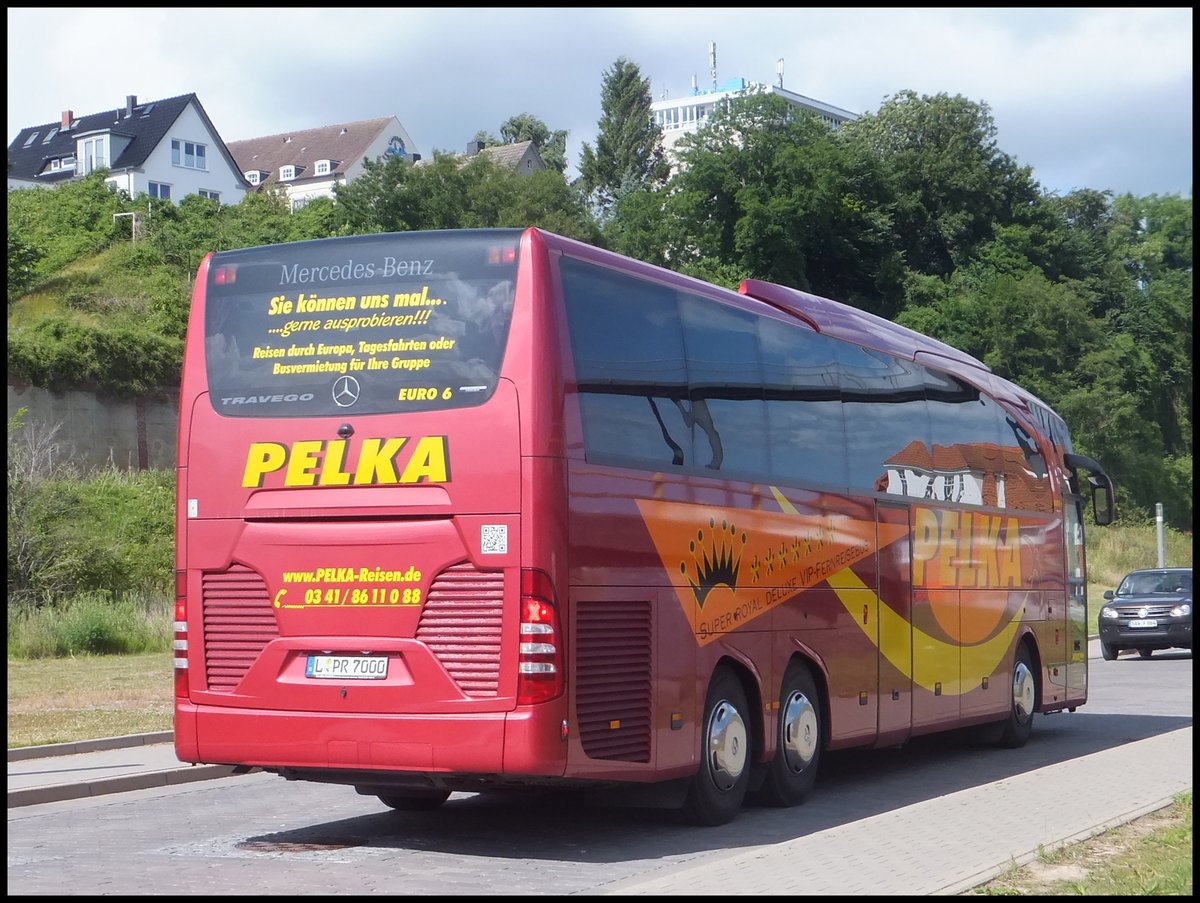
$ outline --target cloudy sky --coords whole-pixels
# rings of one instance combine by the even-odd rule
[[[82,115],[120,108],[131,93],[142,102],[195,93],[225,141],[395,114],[422,153],[461,151],[478,130],[492,132],[513,115],[530,112],[553,130],[568,130],[568,174],[574,176],[583,142],[595,145],[603,73],[621,56],[637,64],[656,98],[685,96],[693,83],[712,85],[709,48],[715,42],[717,81],[736,77],[776,84],[782,59],[784,88],[856,113],[874,112],[888,96],[910,89],[921,95],[956,94],[991,108],[1000,149],[1030,167],[1045,190],[1064,193],[1076,188],[1192,197],[1192,8],[911,9],[719,8],[714,10],[650,8],[428,8],[380,11],[357,8],[207,9],[9,8],[8,15],[8,141],[23,128],[57,121],[64,109]]]

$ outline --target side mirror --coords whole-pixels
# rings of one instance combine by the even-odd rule
[[[1103,594],[1103,598],[1107,601],[1112,601],[1114,597],[1114,594],[1112,590],[1105,590]]]
[[[1090,489],[1095,523],[1100,526],[1111,525],[1115,518],[1115,494],[1112,480],[1094,460],[1082,455],[1067,453],[1064,457],[1064,462],[1069,468],[1086,470],[1088,484]]]

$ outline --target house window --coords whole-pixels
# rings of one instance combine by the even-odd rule
[[[84,174],[88,174],[98,169],[108,168],[107,153],[107,136],[83,139],[83,167]]]
[[[205,189],[201,189],[197,192],[200,197],[219,202],[220,198],[219,192]]]
[[[202,170],[206,170],[206,147],[202,144],[172,139],[171,146],[172,164],[179,166]]]
[[[296,198],[291,200],[290,204],[292,212],[295,212],[303,208],[308,202],[310,198],[305,197],[303,198]]]
[[[34,131],[29,136],[23,146],[27,148],[33,144],[37,138],[40,132]]]
[[[48,144],[53,139],[58,132],[58,127],[52,127],[47,133],[43,139],[42,144]]]
[[[258,185],[260,180],[260,173],[257,171],[247,171],[245,175],[248,182],[253,185]]]
[[[320,160],[315,163],[315,169],[314,171],[316,175],[326,175],[330,173],[331,166],[329,160]]]
[[[171,196],[170,184],[149,181],[148,193],[153,197],[165,200],[169,200]]]
[[[280,168],[280,181],[287,181],[295,178],[295,165],[287,165]]]

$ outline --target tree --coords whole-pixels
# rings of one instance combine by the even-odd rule
[[[43,251],[33,245],[22,240],[15,230],[10,228],[8,235],[8,303],[10,307],[14,300],[26,291],[34,281],[34,268],[44,255]]]
[[[560,174],[565,172],[567,164],[566,157],[566,141],[568,132],[564,130],[551,131],[542,120],[528,113],[521,113],[506,120],[500,128],[502,143],[511,144],[528,140],[533,142],[544,162]]]
[[[482,147],[491,147],[517,143],[525,141],[531,141],[548,167],[560,173],[566,172],[566,139],[568,134],[566,130],[551,131],[544,121],[529,113],[522,113],[511,117],[500,126],[501,138],[485,130],[477,131],[472,142]]]
[[[1025,222],[1024,213],[1036,205],[1039,195],[1029,167],[1021,167],[997,147],[995,125],[988,105],[945,94],[920,97],[907,89],[885,100],[878,112],[844,124],[841,131],[846,140],[864,144],[881,166],[893,197],[890,214],[895,226],[894,240],[902,251],[908,267],[919,273],[945,277],[971,260],[977,248],[993,237],[996,226]]]
[[[540,226],[591,242],[598,235],[577,192],[571,190],[562,174],[552,169],[526,176],[483,156],[466,158],[456,155],[436,153],[432,162],[417,167],[396,158],[365,164],[364,171],[354,182],[337,188],[337,202],[331,213],[339,218],[338,231],[346,235],[370,232],[468,228]]]
[[[661,128],[653,122],[651,111],[652,97],[649,78],[643,78],[637,65],[621,56],[603,75],[601,90],[602,115],[599,124],[595,150],[585,142],[581,151],[579,186],[604,215],[622,195],[644,188],[656,188],[665,183],[670,174],[670,166],[663,153]]]
[[[703,272],[741,273],[833,298],[885,316],[893,316],[902,295],[901,260],[894,249],[883,184],[875,162],[857,146],[844,143],[820,119],[772,94],[752,94],[714,112],[704,126],[676,143],[680,167],[662,194],[663,223],[656,226],[640,203],[641,218],[666,239],[664,257],[683,270],[704,260]],[[620,232],[626,245],[639,240],[621,205]]]

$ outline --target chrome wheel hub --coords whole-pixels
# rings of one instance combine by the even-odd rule
[[[722,701],[714,709],[708,724],[707,748],[711,775],[715,785],[720,791],[727,791],[735,785],[746,768],[748,748],[746,725],[739,711],[727,701]]]

